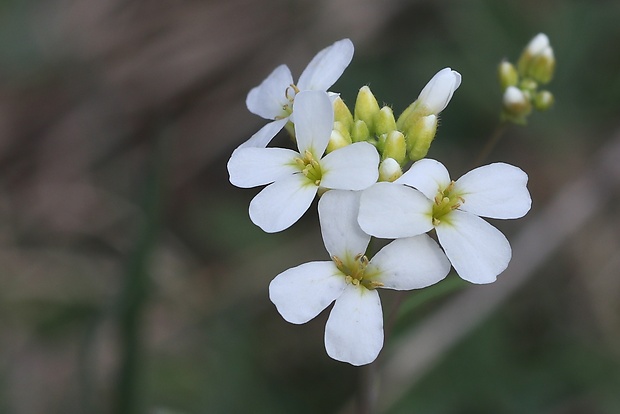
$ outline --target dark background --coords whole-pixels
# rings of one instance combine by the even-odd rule
[[[245,109],[245,94],[281,62],[289,65],[296,79],[314,53],[343,37],[351,37],[357,49],[351,65],[333,89],[352,105],[358,88],[368,84],[379,100],[402,112],[436,71],[448,65],[462,74],[464,81],[442,116],[438,134],[429,156],[444,161],[454,178],[467,171],[498,122],[500,95],[495,69],[502,57],[515,61],[528,41],[540,31],[549,35],[557,60],[556,76],[548,87],[557,100],[550,112],[532,114],[528,127],[512,126],[486,161],[515,163],[529,173],[534,209],[522,220],[492,222],[515,241],[526,231],[543,245],[541,249],[516,249],[513,264],[493,287],[462,284],[454,273],[436,287],[407,295],[376,370],[381,377],[377,404],[390,413],[506,413],[591,414],[620,412],[620,218],[618,211],[620,174],[612,172],[620,136],[620,3],[612,1],[306,0],[142,0],[7,0],[0,2],[0,412],[7,413],[319,413],[346,412],[359,387],[360,370],[329,359],[322,346],[326,312],[302,327],[285,323],[268,299],[268,282],[281,271],[306,261],[326,259],[313,209],[295,227],[275,235],[264,234],[248,220],[247,205],[258,189],[242,190],[229,185],[225,165],[232,150],[265,123]],[[427,359],[397,376],[389,359],[404,350]],[[393,292],[381,292],[387,316],[398,298]],[[444,309],[456,309],[445,324],[432,318]],[[536,252],[540,255],[533,270],[523,267]],[[583,187],[569,187],[589,176]],[[406,340],[418,332],[414,346]],[[474,289],[484,296],[465,296]]]

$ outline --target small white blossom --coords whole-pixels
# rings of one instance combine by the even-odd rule
[[[269,288],[270,298],[284,319],[291,323],[300,324],[308,322],[335,301],[326,325],[325,336],[325,345],[328,355],[334,359],[358,366],[373,362],[383,346],[383,315],[377,288],[404,290],[418,289],[437,283],[447,275],[450,265],[442,251],[430,237],[423,235],[393,241],[368,260],[365,254],[371,237],[363,232],[357,222],[360,193],[351,191],[329,191],[322,196],[318,206],[321,230],[325,246],[332,259],[331,261],[310,262],[287,270],[275,277]]]
[[[290,149],[246,147],[235,150],[227,164],[231,183],[239,187],[247,188],[270,184],[257,195],[250,203],[249,214],[253,222],[267,232],[277,232],[288,228],[298,220],[309,207],[319,188],[349,190],[362,190],[376,182],[378,177],[379,156],[374,146],[365,142],[356,143],[333,151],[323,157],[332,132],[334,116],[332,105],[327,93],[318,91],[305,91],[298,94],[294,103],[294,110],[297,114],[295,125],[296,140],[299,152]]]
[[[316,55],[301,74],[299,81],[295,84],[289,68],[285,65],[278,66],[261,84],[250,91],[246,100],[246,104],[250,112],[272,121],[264,126],[240,147],[265,147],[284,126],[288,122],[293,110],[293,104],[296,94],[305,90],[327,91],[338,79],[352,60],[354,49],[352,42],[348,39],[343,39],[324,49]]]
[[[450,261],[461,278],[474,283],[491,283],[507,266],[511,257],[511,249],[508,241],[502,233],[478,216],[500,219],[509,219],[523,217],[531,208],[531,199],[526,186],[528,177],[521,169],[504,163],[495,163],[474,169],[455,181],[451,181],[449,174],[444,165],[432,159],[423,159],[413,164],[411,168],[393,183],[378,183],[363,192],[360,205],[359,224],[364,231],[373,236],[384,238],[409,237],[435,229],[439,241]]]

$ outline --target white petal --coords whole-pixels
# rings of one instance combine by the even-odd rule
[[[362,192],[360,203],[360,211],[358,219],[361,228],[367,233],[373,236],[383,238],[394,238],[409,237],[424,233],[432,229],[432,202],[417,190],[400,184],[384,182],[380,182]]]
[[[434,240],[425,234],[413,237],[395,240],[380,250],[371,260],[366,269],[366,274],[378,273],[378,277],[371,279],[383,283],[385,288],[400,290],[406,290],[417,289],[429,286],[438,282],[446,277],[451,267],[447,257]]]
[[[296,324],[302,324],[312,319],[342,294],[347,285],[344,276],[330,260],[325,262],[311,262],[286,270],[275,277],[269,285],[269,296],[279,312],[286,321]]]
[[[279,180],[268,186],[255,196],[251,202],[249,208],[250,217],[252,221],[267,233],[279,232],[289,227],[297,221],[307,210],[312,202],[317,191],[318,187],[311,184],[307,178],[302,174],[296,174]]]
[[[337,81],[351,61],[354,53],[354,47],[352,42],[348,39],[343,39],[324,49],[317,54],[308,65],[303,72],[300,77],[297,85],[300,90],[320,90],[325,91],[333,85]]]
[[[421,159],[413,164],[408,171],[395,181],[396,183],[405,184],[415,188],[422,192],[428,199],[433,200],[439,191],[445,189],[451,182],[449,174],[444,165],[437,161],[432,159]]]
[[[494,282],[496,278],[507,266],[511,257],[511,248],[509,242],[500,231],[482,219],[470,213],[455,210],[449,214],[449,218],[445,219],[435,228],[440,243],[453,266],[461,278],[473,283],[481,284]]]
[[[326,155],[320,162],[322,173],[321,186],[327,188],[349,190],[361,190],[367,188],[378,181],[378,172],[379,156],[375,147],[366,142],[359,142],[338,149]]]
[[[318,204],[318,210],[322,235],[326,249],[331,256],[336,256],[343,260],[347,258],[353,259],[358,254],[365,253],[370,240],[370,236],[363,232],[359,226],[357,219],[359,208],[360,193],[351,191],[331,190],[322,195]]]
[[[332,105],[329,97],[326,92],[316,91],[307,91],[297,93],[293,107],[296,139],[299,150],[302,155],[308,149],[318,160],[322,156],[328,144],[333,127],[334,119],[334,114]]]
[[[254,187],[270,183],[299,171],[299,169],[294,163],[294,159],[300,155],[296,152],[288,149],[276,148],[255,148],[249,147],[235,150],[228,162],[227,166],[230,178],[230,182],[237,187],[248,188]]]
[[[523,217],[531,208],[531,198],[527,187],[528,175],[519,168],[503,163],[495,163],[477,168],[467,173],[456,181],[454,191],[460,194],[465,201],[459,209],[481,216],[493,218],[508,219]]]
[[[266,119],[274,119],[279,116],[286,116],[283,106],[289,102],[286,96],[286,91],[293,83],[293,79],[289,68],[285,65],[280,65],[258,86],[252,89],[248,94],[246,100],[246,104],[249,111]]]
[[[327,353],[331,358],[357,366],[371,363],[378,355],[383,345],[383,315],[379,296],[376,290],[369,290],[360,286],[348,285],[342,294],[336,301],[328,319],[325,332],[325,345]]]
[[[238,149],[248,147],[265,147],[268,145],[278,132],[280,132],[288,120],[288,117],[276,120],[269,123],[265,125],[245,142],[238,147]]]
[[[436,114],[440,113],[447,105],[451,99],[455,90],[460,86],[461,80],[461,74],[448,68],[444,68],[437,73],[433,77],[422,90],[418,98],[419,102],[425,106],[431,113]]]

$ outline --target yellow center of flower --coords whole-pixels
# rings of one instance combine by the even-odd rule
[[[366,268],[369,263],[368,259],[364,254],[360,253],[353,258],[353,260],[349,260],[345,263],[343,260],[336,256],[331,256],[338,269],[345,275],[346,282],[357,286],[362,286],[370,290],[376,289],[378,287],[383,286],[383,283],[371,280],[370,275],[366,274]]]
[[[453,180],[445,189],[438,191],[437,195],[435,196],[432,211],[432,221],[434,226],[439,225],[442,219],[445,220],[445,216],[447,215],[452,211],[460,207],[465,201],[460,195],[454,192],[454,186],[455,182]]]
[[[301,172],[312,182],[319,187],[322,177],[322,173],[320,165],[318,161],[314,159],[313,154],[309,150],[305,150],[303,158],[299,157],[295,158],[295,161]]]

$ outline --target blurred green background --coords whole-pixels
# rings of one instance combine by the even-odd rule
[[[258,189],[242,190],[229,185],[225,165],[232,150],[265,123],[245,109],[245,94],[279,64],[287,63],[296,77],[317,51],[346,36],[357,46],[352,64],[334,87],[351,104],[360,86],[369,85],[377,98],[402,112],[437,70],[449,66],[463,74],[463,83],[442,115],[436,142],[429,156],[443,160],[455,178],[467,170],[498,123],[500,95],[495,68],[503,57],[515,62],[526,43],[539,31],[548,34],[557,59],[556,76],[549,86],[557,101],[550,112],[532,114],[528,127],[512,126],[487,160],[516,164],[529,173],[534,209],[522,220],[495,223],[510,239],[529,226],[563,188],[599,166],[601,149],[620,138],[620,3],[616,1],[542,0],[533,1],[449,0],[326,1],[254,0],[109,0],[7,0],[0,3],[0,405],[1,413],[331,413],[358,412],[353,402],[367,371],[330,360],[323,348],[323,333],[327,312],[302,327],[285,323],[268,299],[268,282],[279,272],[303,262],[326,259],[313,209],[294,227],[279,234],[265,235],[248,220],[247,205]],[[388,413],[486,413],[611,414],[620,412],[620,251],[619,177],[597,173],[596,179],[605,185],[605,197],[597,198],[596,212],[544,257],[542,264],[476,323],[454,321],[465,333],[441,344],[429,339],[413,354],[437,351],[424,367],[396,381],[401,392],[391,399],[386,396],[395,382],[388,379],[378,384],[378,404]],[[380,375],[405,338],[464,291],[490,288],[464,284],[453,274],[436,287],[407,295],[376,369]],[[393,292],[381,292],[386,316],[400,298]],[[560,205],[588,207],[588,197],[564,200]],[[560,224],[575,222],[558,211]],[[464,313],[478,304],[464,302]]]

